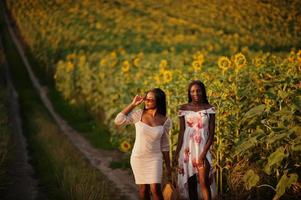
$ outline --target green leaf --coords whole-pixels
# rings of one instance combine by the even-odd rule
[[[301,151],[301,143],[297,144],[293,144],[291,147],[292,150],[295,151]]]
[[[294,173],[287,176],[287,172],[285,172],[279,181],[276,187],[276,194],[273,199],[273,200],[277,200],[278,199],[284,194],[286,189],[289,188],[290,188],[291,185],[297,182],[298,178],[298,175]]]
[[[284,99],[288,97],[289,93],[285,92],[286,91],[279,90],[278,92],[278,96],[282,99]]]
[[[288,136],[289,134],[285,132],[286,133],[271,135],[269,136],[266,141],[269,145]]]
[[[244,185],[247,190],[249,190],[253,187],[256,186],[256,185],[259,181],[260,178],[259,177],[251,168],[250,170],[248,170],[246,174],[243,177]]]
[[[297,126],[295,126],[291,128],[290,127],[289,133],[292,134],[290,133],[295,133],[297,137],[300,137],[301,135],[301,126],[295,125]]]
[[[283,108],[283,109],[278,111],[274,113],[273,112],[273,116],[279,117],[289,115],[293,115],[292,111],[288,110],[287,108]]]
[[[291,145],[291,149],[294,151],[301,151],[301,142],[299,138],[299,141],[293,141],[295,142]]]
[[[264,94],[271,99],[276,100],[277,99],[277,95],[272,92],[269,91]]]
[[[297,96],[295,96],[292,101],[293,104],[300,112],[301,108],[301,96],[299,95]]]
[[[246,140],[244,141],[235,148],[234,156],[238,156],[236,155],[241,154],[243,153],[250,148],[256,145],[257,143],[257,136],[255,136],[253,137],[244,139]]]
[[[265,106],[266,105],[262,104],[260,105],[259,105],[250,109],[246,114],[245,112],[244,119],[248,119],[258,115],[262,114],[263,110],[264,112]]]
[[[266,173],[270,175],[271,171],[271,167],[276,164],[280,164],[284,158],[288,156],[288,154],[285,154],[285,148],[281,146],[282,147],[280,147],[268,157],[268,162],[265,167],[264,170]]]

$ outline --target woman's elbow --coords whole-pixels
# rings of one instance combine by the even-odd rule
[[[120,126],[121,124],[121,120],[117,118],[115,118],[114,122],[116,126]]]

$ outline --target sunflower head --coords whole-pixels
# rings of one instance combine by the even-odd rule
[[[202,54],[202,53],[198,51],[199,52],[196,52],[193,56],[194,60],[196,60],[200,62],[201,63],[205,62],[204,61],[204,54]]]
[[[140,64],[141,60],[138,56],[137,58],[135,58],[133,62],[134,66],[138,67]]]
[[[231,67],[231,62],[227,57],[223,56],[224,57],[219,58],[218,63],[219,68],[223,69],[221,70],[226,70]]]
[[[100,60],[99,65],[101,67],[105,66],[107,64],[107,60],[104,58]]]
[[[163,74],[164,79],[164,83],[168,83],[171,82],[173,77],[172,76],[172,72],[169,70],[165,70]]]
[[[166,69],[168,65],[168,64],[167,60],[163,59],[163,61],[162,59],[159,65],[160,69]]]
[[[198,71],[201,70],[202,66],[202,62],[198,61],[200,60],[195,60],[194,62],[193,60],[192,66],[194,70],[194,71]]]
[[[115,59],[117,57],[117,53],[114,51],[113,52],[112,51],[110,55],[112,59]]]
[[[120,145],[120,150],[123,152],[128,152],[131,148],[131,144],[127,141],[123,141]]]
[[[66,65],[66,68],[67,72],[71,72],[73,70],[74,66],[72,62],[68,61]]]
[[[245,66],[247,63],[245,56],[241,53],[239,53],[235,55],[234,58],[234,62],[237,68],[239,69]]]
[[[297,60],[300,64],[301,62],[301,51],[300,49],[296,55],[297,55]]]
[[[129,61],[124,61],[122,64],[122,71],[125,73],[129,72],[130,68],[130,64]]]

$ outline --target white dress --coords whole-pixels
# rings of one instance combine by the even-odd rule
[[[211,108],[199,111],[179,110],[179,116],[184,116],[185,122],[185,129],[183,139],[183,143],[179,155],[178,164],[179,162],[178,183],[179,189],[184,198],[188,198],[188,178],[198,173],[197,167],[198,163],[198,159],[202,152],[207,142],[209,134],[209,118],[210,114],[215,114],[215,108],[211,106]],[[210,169],[209,178],[211,181],[210,185],[212,198],[216,195],[215,183],[212,165],[212,158],[210,152],[211,151],[207,151],[206,157],[211,166]]]
[[[163,158],[162,152],[169,151],[169,132],[171,128],[172,124],[170,119],[168,117],[163,125],[153,127],[148,125],[141,121],[143,110],[139,110],[133,111],[127,115],[120,113],[116,116],[115,120],[115,124],[119,125],[130,124],[135,124],[136,132],[136,136],[134,146],[132,152],[130,161],[134,176],[136,184],[146,184],[161,183],[162,178]]]

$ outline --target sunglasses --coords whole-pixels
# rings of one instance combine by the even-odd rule
[[[155,99],[152,99],[144,98],[144,101],[147,102],[151,102],[151,103],[155,102]]]

